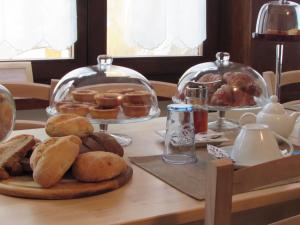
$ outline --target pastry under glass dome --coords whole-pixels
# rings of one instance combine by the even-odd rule
[[[263,5],[260,10],[258,16],[256,26],[256,30],[253,34],[254,37],[259,38],[276,41],[282,42],[283,41],[300,41],[300,5],[294,2],[285,0],[278,0],[276,1],[271,1]]]
[[[263,40],[269,41],[273,41],[277,42],[276,47],[276,72],[275,91],[278,98],[280,99],[280,88],[282,69],[284,42],[295,42],[300,41],[300,5],[296,2],[284,0],[278,0],[276,1],[271,1],[263,5],[260,10],[258,16],[256,24],[256,31],[252,34],[253,38]]]
[[[49,106],[46,110],[49,115],[54,115],[60,113],[75,113],[87,117],[93,123],[100,124],[101,129],[106,130],[108,124],[125,123],[138,122],[148,120],[153,118],[159,116],[160,112],[158,105],[157,97],[155,92],[149,81],[141,74],[134,70],[124,67],[112,65],[112,57],[101,55],[97,57],[98,65],[89,66],[76,69],[66,74],[57,84],[52,95]],[[125,139],[123,145],[127,145]]]
[[[0,142],[4,140],[10,133],[13,129],[15,122],[15,117],[16,113],[15,104],[13,98],[11,94],[4,86],[0,85]]]
[[[209,124],[210,129],[221,131],[238,127],[238,125],[229,121],[225,120],[225,112],[229,110],[244,110],[262,106],[268,101],[268,94],[266,84],[262,76],[252,68],[238,63],[231,62],[229,53],[223,52],[216,53],[216,61],[198,64],[192,67],[185,72],[180,79],[177,86],[178,91],[176,95],[173,99],[176,102],[182,102],[185,98],[186,89],[188,86],[203,85],[207,87],[208,91],[208,97],[207,108],[210,110],[214,110],[219,111],[219,119],[216,121]]]

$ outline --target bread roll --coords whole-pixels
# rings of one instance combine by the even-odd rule
[[[97,150],[109,152],[114,153],[122,157],[124,153],[124,149],[123,148],[116,140],[113,136],[104,132],[95,132],[86,138],[84,138],[82,139],[83,145],[84,145],[90,149],[90,151],[97,151]]]
[[[78,155],[81,142],[80,138],[71,134],[70,136],[51,138],[40,144],[36,148],[33,152],[30,158],[30,165],[33,171],[33,180],[43,187],[50,187],[54,185],[62,178],[65,173],[71,166],[75,160]]]
[[[9,177],[11,175],[15,176],[17,175],[21,175],[24,171],[22,165],[22,161],[31,150],[34,146],[36,144],[34,136],[30,135],[22,134],[14,137],[0,144],[0,179],[5,179]]]
[[[75,135],[81,137],[87,136],[93,132],[93,127],[87,118],[73,114],[61,114],[52,117],[48,119],[45,129],[47,134],[52,137],[58,137],[70,135]]]
[[[79,155],[76,160],[72,168],[72,172],[74,177],[80,181],[85,182],[97,182],[110,179],[117,176],[127,169],[127,165],[124,159],[117,155],[109,152],[95,151],[93,152],[89,152]]]

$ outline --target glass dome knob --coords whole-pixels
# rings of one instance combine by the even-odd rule
[[[100,55],[97,57],[97,61],[99,69],[103,71],[107,70],[107,68],[111,66],[113,61],[113,58],[111,56],[105,55]]]
[[[219,52],[216,54],[216,58],[219,63],[224,65],[228,65],[229,63],[230,58],[230,54],[226,52]]]

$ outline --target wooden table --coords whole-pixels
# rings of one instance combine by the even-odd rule
[[[134,170],[132,180],[122,188],[108,193],[79,199],[67,200],[36,200],[17,198],[0,195],[0,212],[1,224],[32,225],[57,225],[61,224],[68,225],[78,225],[87,224],[91,225],[108,224],[128,224],[133,225],[137,224],[141,225],[146,224],[178,224],[191,223],[203,219],[204,211],[204,201],[197,201],[180,192],[136,166],[132,165]],[[139,123],[116,125],[109,125],[109,131],[114,132],[125,133],[133,138],[133,143],[125,149],[127,156],[140,156],[161,154],[163,146],[160,138],[153,131],[165,128],[165,118],[158,118],[150,121]],[[288,185],[261,190],[235,196],[233,208],[234,212],[265,206],[279,202],[300,198],[300,182]],[[11,134],[14,135],[25,133],[32,134],[42,139],[46,139],[46,135],[43,129],[16,131]]]

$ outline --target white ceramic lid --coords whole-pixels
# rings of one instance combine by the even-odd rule
[[[282,104],[278,103],[278,97],[274,95],[270,97],[271,102],[265,105],[265,106],[262,110],[262,112],[270,114],[285,114],[285,110]]]

